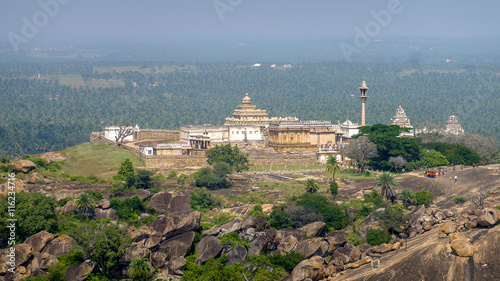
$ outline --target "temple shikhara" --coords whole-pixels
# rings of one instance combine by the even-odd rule
[[[415,136],[414,135],[413,126],[411,125],[410,120],[407,116],[404,110],[400,105],[391,119],[389,123],[389,125],[397,125],[403,128],[408,128],[411,130],[407,132],[402,132],[400,136],[407,137]]]

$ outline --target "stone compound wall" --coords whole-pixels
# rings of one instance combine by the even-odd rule
[[[279,165],[300,165],[311,164],[309,165],[317,164],[316,155],[311,153],[307,154],[287,154],[282,154],[257,155],[249,155],[248,159],[250,166],[269,166],[274,165],[272,166]]]
[[[142,129],[134,132],[134,141],[143,140],[166,140],[175,141],[180,140],[180,130],[167,130],[147,129]]]
[[[146,167],[151,168],[173,168],[171,169],[190,167],[203,167],[208,166],[205,155],[193,155],[171,156],[154,155],[150,156],[146,155],[141,155],[140,159],[145,163]]]

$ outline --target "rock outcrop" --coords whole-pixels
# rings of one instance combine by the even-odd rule
[[[32,161],[26,160],[21,160],[14,162],[12,165],[12,171],[16,173],[19,172],[25,173],[29,173],[31,171],[36,169],[36,165]]]
[[[216,238],[212,236],[205,236],[196,246],[196,252],[199,256],[198,257],[195,261],[196,264],[201,264],[206,261],[208,260],[216,257],[221,253],[222,249],[222,245],[220,241]]]

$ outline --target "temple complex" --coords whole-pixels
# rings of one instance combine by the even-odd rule
[[[460,135],[464,134],[464,131],[461,126],[456,116],[452,115],[451,115],[446,123],[445,127],[444,125],[443,133],[448,134]]]
[[[400,105],[391,119],[389,123],[389,125],[397,125],[401,127],[402,128],[410,128],[410,132],[402,132],[399,136],[406,137],[410,137],[414,135],[413,127],[410,122],[410,120],[407,116],[404,110]]]

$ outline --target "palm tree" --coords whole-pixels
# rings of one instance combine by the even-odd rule
[[[332,177],[335,182],[335,180],[334,174],[340,171],[340,167],[338,161],[336,157],[332,155],[330,155],[327,160],[326,165],[326,172],[328,173],[332,173]]]
[[[398,195],[398,199],[402,200],[403,204],[405,208],[409,208],[407,207],[413,202],[414,196],[413,192],[411,190],[407,189],[403,189],[401,193],[399,194]]]
[[[76,197],[75,206],[77,207],[76,211],[88,217],[92,217],[94,214],[94,199],[90,194],[86,193],[82,193]]]
[[[316,180],[312,179],[308,179],[305,184],[305,188],[307,192],[312,193],[316,192],[319,188],[319,186]]]
[[[129,275],[133,278],[133,280],[145,281],[149,281],[153,279],[153,275],[150,264],[149,263],[146,258],[136,258],[130,263],[130,267],[128,270]]]
[[[377,178],[376,182],[376,186],[381,186],[381,195],[385,197],[388,201],[390,198],[391,202],[393,202],[395,197],[395,193],[393,188],[398,187],[398,181],[390,174],[386,172],[385,172]]]

